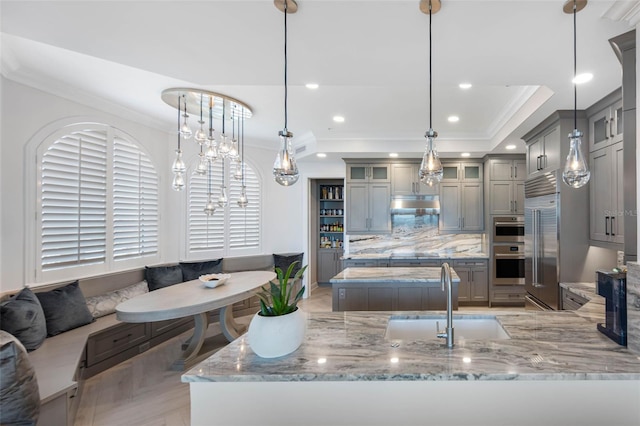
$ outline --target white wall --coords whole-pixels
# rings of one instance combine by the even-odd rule
[[[168,123],[160,129],[145,125],[2,78],[2,122],[0,146],[0,204],[4,207],[0,216],[0,292],[20,288],[25,284],[25,255],[26,221],[36,218],[27,218],[25,206],[30,197],[34,197],[32,188],[27,188],[25,162],[36,160],[26,159],[28,147],[45,137],[49,128],[53,128],[62,123],[91,120],[112,125],[128,133],[146,149],[157,168],[160,178],[161,262],[171,262],[180,260],[180,247],[185,246],[182,234],[185,213],[185,193],[171,190],[172,175],[170,168],[176,146],[176,136],[163,130],[171,128],[172,124]],[[256,148],[250,146],[250,141],[245,140],[246,148],[245,158],[254,165],[257,173],[263,180],[263,230],[262,253],[304,251],[306,247],[306,207],[302,202],[306,197],[306,178],[302,177],[298,183],[291,187],[281,187],[270,177],[275,153],[274,147]],[[187,159],[197,153],[196,143],[188,141],[182,145]],[[344,165],[339,170],[344,175]]]

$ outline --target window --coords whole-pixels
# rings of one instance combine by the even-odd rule
[[[219,256],[260,253],[260,217],[261,195],[259,178],[249,165],[245,164],[245,182],[247,197],[250,203],[243,209],[236,204],[241,192],[242,182],[230,176],[232,168],[226,163],[224,181],[227,186],[228,205],[224,208],[217,206],[214,214],[210,217],[204,213],[204,208],[207,201],[208,177],[195,174],[190,175],[188,190],[188,227],[187,257],[204,257],[205,253],[210,256]],[[211,188],[215,204],[219,198],[223,177],[222,162],[218,160],[211,165],[212,171]]]
[[[36,267],[36,281],[66,277],[60,270],[67,268],[81,268],[88,273],[103,272],[118,268],[115,262],[155,255],[158,251],[158,180],[156,172],[149,158],[137,145],[115,128],[98,124],[78,124],[64,129],[42,143],[38,152],[39,180],[38,198],[40,214],[38,218],[39,240]],[[74,276],[80,272],[75,269]]]

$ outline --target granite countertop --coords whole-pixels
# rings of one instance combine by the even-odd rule
[[[575,282],[565,283],[561,282],[560,287],[564,288],[588,300],[588,302],[580,308],[574,312],[578,315],[594,323],[604,323],[605,319],[605,298],[597,294],[596,286],[596,282]]]
[[[413,282],[440,283],[441,277],[441,267],[378,267],[374,268],[360,267],[349,267],[340,272],[329,281],[332,283],[355,283],[364,282],[368,283],[377,281],[384,282]],[[452,267],[451,272],[452,283],[461,281]]]
[[[455,259],[488,259],[489,255],[486,251],[458,252],[451,250],[442,250],[444,251],[424,252],[396,252],[374,253],[350,254],[345,254],[341,259],[352,259],[356,260],[369,259],[376,259],[389,260],[400,259],[405,260],[409,259],[430,260]]]
[[[308,313],[308,327],[305,340],[299,349],[288,356],[272,359],[261,359],[253,353],[245,334],[183,375],[182,382],[266,382],[313,381],[401,381],[434,380],[442,381],[479,380],[640,380],[640,358],[624,347],[618,345],[596,330],[596,326],[573,312],[503,311],[488,311],[465,314],[455,313],[453,327],[457,318],[495,317],[502,325],[511,338],[507,340],[459,341],[453,349],[447,349],[441,340],[417,341],[385,340],[385,331],[390,316],[411,318],[426,313],[356,312]]]

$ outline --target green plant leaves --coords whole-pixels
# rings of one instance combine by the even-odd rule
[[[260,310],[259,314],[263,316],[278,316],[290,313],[297,309],[297,304],[304,294],[304,285],[291,301],[291,294],[293,290],[293,286],[288,284],[293,270],[298,261],[295,261],[290,264],[285,273],[281,269],[276,267],[275,270],[279,284],[270,281],[268,290],[264,285],[257,294],[260,300]],[[294,282],[301,278],[308,265],[304,265],[293,277]]]

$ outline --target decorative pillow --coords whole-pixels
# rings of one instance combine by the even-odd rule
[[[165,266],[151,267],[145,266],[145,279],[147,282],[149,291],[153,291],[161,288],[170,286],[178,283],[183,282],[182,268],[178,264],[173,266]]]
[[[91,323],[94,319],[87,307],[85,298],[80,289],[77,281],[62,287],[46,292],[36,293],[45,315],[47,328],[47,336],[54,336],[66,331]]]
[[[292,277],[302,268],[303,252],[298,254],[273,254],[274,260],[274,268],[280,268],[284,275],[292,262],[298,261],[299,263],[295,265],[292,271],[291,276]]]
[[[182,269],[183,279],[184,281],[188,281],[198,279],[199,275],[218,273],[222,273],[222,258],[213,260],[200,262],[189,262],[191,263],[179,262]]]
[[[101,295],[86,297],[86,303],[88,308],[94,318],[98,318],[110,314],[114,313],[117,305],[125,301],[134,297],[149,292],[147,282],[143,281],[121,289],[115,290]]]
[[[29,288],[24,288],[19,292],[8,300],[0,304],[0,329],[4,330],[17,338],[28,351],[34,350],[41,346],[47,336],[47,331],[45,315],[38,299]]]
[[[0,411],[0,425],[35,425],[38,419],[40,410],[40,403],[39,390],[36,375],[25,349],[17,338],[6,332],[0,330],[0,400],[2,409]]]

